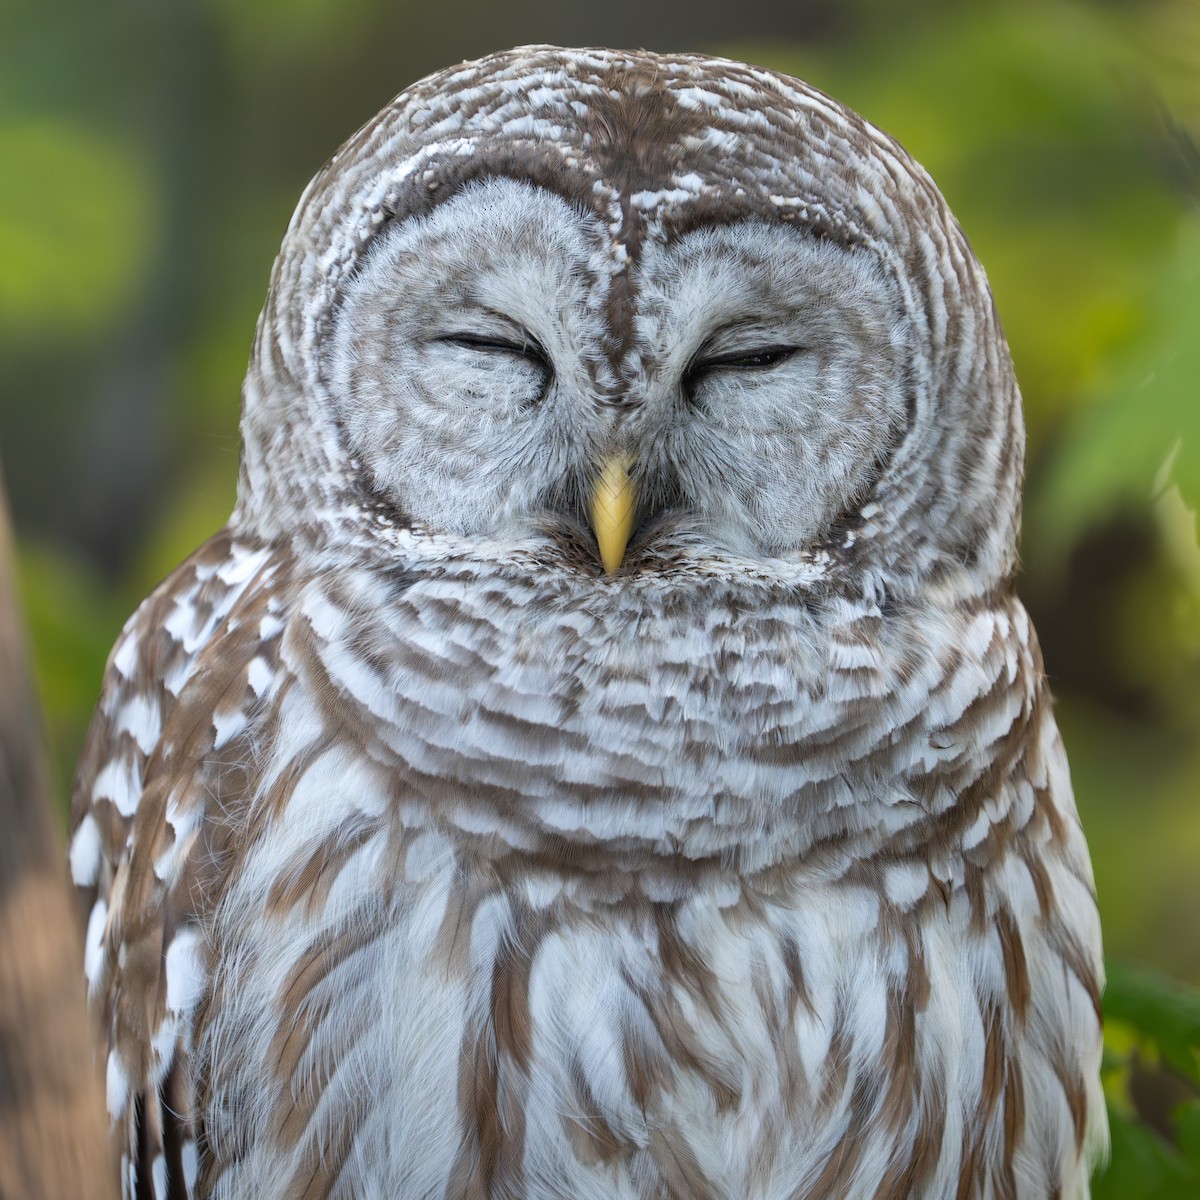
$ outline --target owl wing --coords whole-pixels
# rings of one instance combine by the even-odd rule
[[[70,863],[74,879],[90,904],[85,947],[89,1000],[107,1041],[106,1100],[120,1142],[122,1186],[126,1197],[184,1200],[192,1194],[198,1156],[189,1063],[193,1012],[205,993],[207,970],[201,935],[202,923],[220,891],[226,848],[212,814],[245,784],[250,750],[247,734],[257,701],[273,686],[278,672],[280,585],[288,565],[285,553],[238,538],[228,529],[207,542],[166,579],[127,622],[112,652],[73,788]]]

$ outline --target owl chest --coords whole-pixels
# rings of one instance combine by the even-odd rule
[[[811,1193],[831,1163],[841,1165],[826,1194],[877,1196],[891,1165],[919,1161],[931,1196],[954,1194],[966,1123],[985,1100],[991,1055],[986,981],[1005,977],[1005,946],[974,926],[965,896],[924,909],[920,920],[900,919],[881,890],[797,863],[763,891],[747,873],[693,874],[688,854],[710,846],[787,847],[787,829],[772,827],[758,786],[743,807],[713,804],[711,790],[669,804],[636,803],[612,781],[617,749],[568,769],[556,725],[539,741],[525,729],[509,754],[482,754],[479,740],[442,736],[488,707],[478,693],[444,714],[431,679],[423,693],[386,692],[396,705],[366,738],[345,713],[332,723],[316,689],[288,691],[239,843],[243,857],[212,921],[213,1013],[197,1044],[197,1074],[208,1082],[204,1118],[212,1145],[241,1147],[223,1173],[226,1197],[292,1195],[320,1164],[329,1196],[659,1197],[668,1194],[763,1200]],[[1019,914],[1031,959],[1036,953],[1037,918]],[[605,762],[604,784],[583,774],[588,762]]]
[[[398,868],[383,830],[276,908],[268,925],[255,917],[263,895],[278,894],[280,865],[272,850],[252,850],[214,929],[222,1009],[198,1051],[212,1082],[207,1120],[215,1146],[232,1137],[254,1149],[231,1168],[226,1196],[275,1196],[320,1161],[331,1177],[329,1196],[656,1197],[667,1194],[770,1199],[794,1194],[801,1181],[814,1179],[845,1138],[862,1096],[902,1086],[913,1097],[932,1086],[945,1088],[964,1060],[946,1057],[950,1041],[968,1042],[961,1014],[906,1047],[904,1062],[884,1051],[898,1033],[912,968],[878,931],[876,903],[867,895],[813,886],[803,906],[749,897],[733,886],[665,904],[582,907],[564,885],[526,876],[498,884],[494,872],[475,873],[443,835],[425,832],[411,842]],[[937,963],[946,1013],[963,997],[952,963]],[[248,1111],[237,1097],[270,1097]]]

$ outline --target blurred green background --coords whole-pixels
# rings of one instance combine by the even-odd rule
[[[336,145],[407,83],[433,69],[515,43],[538,41],[712,51],[784,69],[834,94],[898,137],[935,176],[990,274],[1024,391],[1030,435],[1022,591],[1040,633],[1093,855],[1110,959],[1108,1091],[1117,1123],[1114,1165],[1098,1186],[1100,1196],[1200,1196],[1200,1004],[1184,984],[1200,982],[1200,565],[1194,508],[1200,495],[1200,0],[993,2],[835,0],[612,0],[596,10],[543,0],[0,0],[0,447],[19,537],[21,578],[60,793],[64,795],[109,648],[123,620],[159,578],[224,522],[234,499],[239,384],[274,253],[299,192]]]

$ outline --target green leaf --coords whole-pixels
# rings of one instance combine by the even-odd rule
[[[1200,1099],[1184,1103],[1177,1111],[1175,1121],[1180,1151],[1189,1162],[1200,1165]]]
[[[1194,1200],[1200,1193],[1200,1171],[1147,1126],[1109,1109],[1112,1146],[1110,1162],[1096,1174],[1092,1186],[1092,1200]]]
[[[1177,483],[1186,502],[1194,508],[1200,498],[1200,318],[1200,222],[1192,222],[1183,232],[1179,254],[1165,264],[1150,323],[1155,332],[1117,371],[1115,380],[1092,406],[1077,413],[1065,435],[1045,485],[1035,500],[1043,552],[1056,551],[1075,540],[1084,527],[1111,514],[1121,504],[1145,509],[1164,483]]]
[[[1108,966],[1108,980],[1104,996],[1104,1009],[1107,1019],[1131,1026],[1149,1038],[1157,1049],[1163,1061],[1200,1087],[1200,992],[1175,981],[1149,967],[1130,963],[1110,962]]]

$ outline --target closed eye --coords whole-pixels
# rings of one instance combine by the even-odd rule
[[[722,371],[739,371],[762,372],[768,371],[802,352],[805,347],[790,345],[771,345],[748,350],[708,356],[697,355],[685,370],[683,378],[684,394],[691,398],[697,386],[705,376]]]
[[[521,340],[492,335],[483,335],[466,332],[457,332],[437,337],[437,341],[462,348],[490,353],[501,353],[521,357],[543,366],[547,366],[547,357],[541,345],[530,335],[525,335]]]

